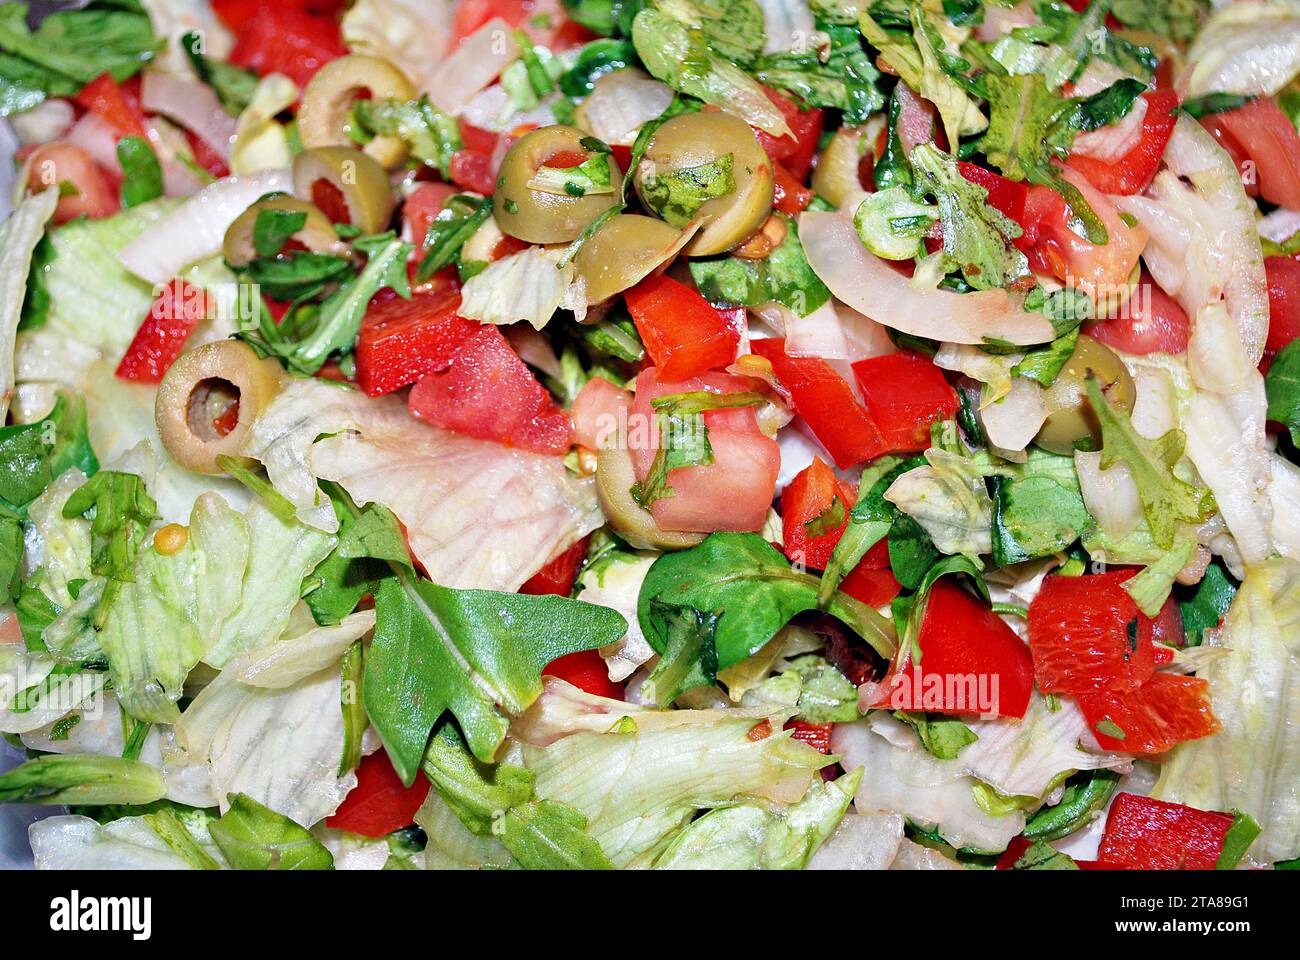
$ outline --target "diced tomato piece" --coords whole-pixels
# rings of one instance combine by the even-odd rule
[[[1136,690],[1153,675],[1154,666],[1150,627],[1143,638],[1140,610],[1121,585],[1133,576],[1130,570],[1091,575],[1047,577],[1029,608],[1029,640],[1038,686],[1044,692],[1075,694],[1108,690],[1123,692]]]
[[[260,4],[256,10],[236,31],[236,42],[229,59],[232,64],[253,70],[262,76],[274,72],[286,75],[302,89],[321,66],[349,52],[341,41],[338,18],[331,16],[318,16],[292,6],[268,1]]]
[[[696,290],[664,275],[654,275],[643,280],[625,294],[626,304],[648,353],[666,380],[684,380],[712,369],[724,367],[734,361],[739,344],[739,334]]]
[[[493,193],[496,188],[496,178],[492,168],[491,155],[475,150],[463,149],[452,154],[450,166],[450,175],[453,182],[466,189],[486,195]]]
[[[1247,196],[1254,198],[1260,197],[1260,183],[1255,163],[1242,146],[1220,121],[1221,114],[1212,114],[1200,119],[1202,126],[1208,130],[1219,144],[1228,154],[1234,166],[1240,172],[1242,185]]]
[[[844,577],[839,586],[840,590],[871,607],[880,608],[890,604],[901,591],[901,586],[891,570],[886,568],[874,568],[868,565],[868,561],[866,557],[857,566]]]
[[[1121,791],[1115,798],[1108,813],[1105,833],[1098,849],[1098,862],[1102,865],[1135,869],[1213,869],[1222,851],[1226,836],[1235,819],[1229,814],[1208,811]]]
[[[1033,662],[1028,647],[993,610],[950,578],[941,578],[932,589],[922,615],[917,641],[922,655],[919,662],[912,661],[905,647],[900,650],[900,659],[884,682],[876,706],[907,710],[920,710],[950,714],[981,714],[1020,718],[1025,715],[1034,686]]]
[[[212,9],[223,23],[233,30],[238,30],[250,19],[258,14],[260,8],[266,4],[268,0],[212,0]],[[333,15],[338,13],[349,4],[350,0],[277,0],[278,5],[320,15]]]
[[[1236,109],[1212,115],[1208,118],[1213,126],[1227,132],[1254,162],[1260,195],[1269,202],[1290,209],[1300,209],[1300,132],[1271,97],[1259,97]]]
[[[834,724],[816,724],[801,720],[791,720],[785,724],[784,729],[793,731],[790,738],[806,743],[821,753],[827,755],[831,754],[831,736]]]
[[[1156,672],[1137,691],[1104,691],[1075,696],[1102,749],[1126,753],[1149,754],[1163,753],[1179,743],[1211,735],[1221,728],[1211,709],[1208,682],[1200,678]]]
[[[1189,321],[1183,308],[1153,280],[1144,268],[1139,283],[1117,317],[1106,319],[1087,327],[1085,332],[1099,341],[1124,352],[1142,355],[1157,352],[1176,354],[1185,352],[1189,337]]]
[[[325,178],[320,178],[311,185],[311,194],[313,204],[324,213],[331,223],[344,224],[350,224],[350,212],[347,206],[346,199],[340,188]]]
[[[116,82],[110,74],[104,73],[92,80],[75,95],[74,102],[87,111],[95,114],[109,125],[119,137],[135,136],[146,137],[145,118],[138,95],[133,95]]]
[[[239,398],[235,398],[225,409],[212,420],[212,426],[218,436],[227,436],[238,425],[240,408]]]
[[[567,596],[571,593],[579,569],[586,557],[589,538],[583,537],[553,558],[518,589],[519,593],[531,595],[552,595]]]
[[[194,158],[195,162],[214,178],[219,179],[229,176],[230,170],[222,156],[205,140],[188,130],[183,131]]]
[[[1155,176],[1177,119],[1178,95],[1171,89],[1160,89],[1143,94],[1146,108],[1139,141],[1122,157],[1114,161],[1106,161],[1095,157],[1073,156],[1068,159],[1068,166],[1080,172],[1098,191],[1113,195],[1132,195],[1144,191]]]
[[[781,497],[784,551],[791,561],[818,570],[824,570],[848,522],[848,513],[856,500],[856,493],[851,485],[839,479],[825,462],[816,456],[810,465],[794,477],[784,490]],[[808,531],[809,524],[829,522],[829,512],[836,510],[837,504],[842,520],[822,534],[813,535]]]
[[[98,166],[84,149],[68,143],[56,142],[39,146],[27,157],[28,187],[35,194],[57,186],[61,193],[54,215],[55,223],[62,224],[83,215],[93,219],[102,218],[118,211],[119,199],[112,179],[102,167]]]
[[[476,151],[490,156],[494,151],[500,138],[498,133],[475,126],[469,123],[462,117],[459,121],[459,127],[462,143],[464,149]]]
[[[796,410],[830,454],[839,468],[845,469],[876,458],[888,449],[878,427],[854,395],[850,385],[824,360],[814,357],[792,357],[786,354],[783,339],[759,339],[751,342],[751,351],[769,361],[779,382],[789,393]]]
[[[543,676],[552,676],[567,682],[591,695],[612,699],[622,700],[624,696],[623,686],[609,679],[608,672],[604,661],[595,649],[565,655],[551,662],[543,671]]]
[[[496,327],[483,327],[466,339],[445,369],[428,374],[413,387],[408,400],[412,414],[437,426],[482,439],[543,453],[560,455],[567,451],[572,441],[572,427],[567,412],[560,408],[516,353]]]
[[[413,822],[414,816],[426,798],[432,783],[425,777],[417,775],[415,782],[409,787],[404,784],[392,765],[385,751],[381,750],[363,758],[357,770],[357,784],[338,807],[337,811],[326,819],[326,827],[374,838],[382,837]]]
[[[879,429],[888,450],[892,452],[920,451],[929,448],[932,424],[955,417],[959,406],[957,394],[938,367],[925,355],[908,351],[898,352],[855,362],[852,368],[869,415]]]
[[[429,373],[446,369],[461,347],[482,328],[479,323],[460,317],[457,313],[460,303],[459,291],[444,289],[428,293],[414,292],[409,301],[396,296],[378,297],[372,301],[363,320],[355,350],[358,383],[368,396],[380,396],[416,382]]]
[[[988,194],[988,203],[1009,218],[1021,225],[1024,218],[1028,189],[1025,184],[1012,180],[972,163],[961,161],[957,166],[963,178],[984,188]]]
[[[565,17],[565,9],[558,0],[461,0],[455,6],[453,32],[456,44],[477,31],[495,17],[500,17],[511,27],[523,29],[534,43],[544,46],[556,53],[593,39],[594,34]]]
[[[120,378],[147,383],[160,383],[167,371],[183,351],[186,340],[197,326],[211,311],[212,305],[205,291],[176,279],[161,290],[118,366],[115,374]]]
[[[775,441],[760,432],[753,408],[725,408],[706,411],[703,415],[714,463],[675,469],[667,476],[674,495],[654,500],[649,508],[658,526],[664,530],[697,532],[761,530],[774,494],[781,452]],[[715,372],[677,382],[660,379],[658,368],[651,367],[639,374],[626,438],[637,481],[646,480],[659,445],[659,433],[651,402],[661,396],[702,391],[723,395],[748,391],[752,384],[743,378]]]
[[[812,200],[814,193],[811,189],[804,186],[780,162],[773,162],[775,181],[773,205],[775,209],[790,216],[797,216]]]
[[[1265,265],[1270,307],[1270,320],[1266,348],[1275,353],[1300,336],[1300,261],[1290,257],[1274,256],[1265,258]]]
[[[457,192],[450,184],[430,182],[421,184],[405,200],[403,206],[403,216],[410,229],[410,236],[418,251],[423,250],[430,226],[442,209],[446,200]]]
[[[599,449],[606,439],[616,435],[616,431],[627,428],[629,414],[632,404],[632,396],[628,391],[620,389],[602,377],[597,376],[590,379],[575,399],[570,412],[574,423],[574,438],[576,443],[593,450]]]
[[[778,138],[764,131],[755,129],[756,136],[771,160],[783,164],[796,180],[800,182],[807,178],[818,149],[824,123],[824,111],[819,108],[801,110],[793,100],[770,88],[764,87],[766,94],[781,112],[791,132],[791,136]]]

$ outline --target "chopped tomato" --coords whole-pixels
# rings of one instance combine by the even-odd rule
[[[532,14],[535,4],[530,0],[462,0],[456,5],[453,23],[453,32],[456,43],[474,33],[494,18],[499,17],[512,27],[521,27]]]
[[[1122,157],[1113,161],[1106,161],[1095,157],[1071,156],[1067,165],[1083,175],[1091,185],[1103,193],[1114,195],[1132,195],[1142,192],[1151,182],[1158,170],[1177,118],[1178,96],[1173,89],[1159,89],[1143,94],[1146,107],[1139,141]]]
[[[160,383],[167,371],[183,351],[185,342],[195,328],[210,312],[211,304],[205,291],[176,279],[163,288],[155,300],[148,315],[139,328],[116,371],[118,378],[147,383]]]
[[[572,592],[578,571],[586,557],[589,538],[583,537],[547,562],[543,567],[519,588],[519,593],[534,595],[552,595],[567,596]]]
[[[806,208],[814,196],[814,192],[796,179],[792,173],[779,162],[773,162],[775,184],[773,204],[774,208],[790,216],[796,216]]]
[[[790,739],[806,743],[821,753],[827,755],[831,754],[831,736],[834,724],[815,724],[802,720],[792,720],[785,724],[784,729],[793,731]]]
[[[713,455],[712,464],[676,468],[667,475],[672,495],[654,500],[649,509],[660,529],[693,532],[760,531],[774,495],[781,452],[776,441],[760,432],[753,408],[725,408],[705,411],[703,417]],[[649,474],[660,440],[651,402],[660,396],[702,391],[723,395],[751,390],[749,380],[713,371],[685,381],[664,381],[653,366],[639,374],[626,438],[637,481],[644,481]]]
[[[409,301],[393,295],[376,297],[370,304],[364,317],[355,348],[357,380],[363,391],[371,397],[386,394],[416,382],[427,374],[445,369],[468,339],[482,329],[479,323],[460,317],[457,313],[460,303],[459,290],[450,288],[426,292],[415,291]]]
[[[696,290],[664,275],[654,275],[643,280],[625,294],[626,304],[648,353],[666,380],[684,380],[712,369],[724,367],[734,361],[739,343],[739,334]]]
[[[263,76],[274,72],[286,75],[301,88],[305,87],[321,66],[349,52],[341,41],[338,18],[331,16],[318,16],[279,2],[262,2],[256,10],[236,31],[236,42],[229,58],[230,63],[252,70]]]
[[[1229,814],[1208,811],[1144,796],[1123,792],[1117,794],[1109,810],[1105,831],[1098,850],[1098,862],[1106,866],[1136,869],[1213,869],[1222,851],[1225,839],[1235,819]]]
[[[118,211],[119,207],[117,192],[110,176],[98,165],[84,149],[68,143],[56,142],[37,147],[27,158],[28,188],[35,193],[42,192],[52,187],[60,188],[60,196],[54,217],[56,223],[61,224],[83,215],[93,219],[102,218]]]
[[[901,591],[901,586],[891,570],[886,568],[874,568],[869,565],[866,557],[856,567],[845,576],[839,585],[840,590],[867,605],[874,608],[880,608],[890,604]]]
[[[421,184],[406,199],[403,205],[403,216],[409,228],[411,241],[417,246],[417,253],[425,247],[429,229],[434,220],[441,211],[446,200],[457,192],[450,184],[430,182]]]
[[[565,453],[571,444],[572,429],[568,414],[560,408],[512,348],[496,327],[482,327],[463,342],[445,369],[429,373],[414,386],[408,399],[412,414],[437,426],[474,437],[543,453],[559,455]]]
[[[577,444],[593,450],[599,449],[604,441],[615,434],[620,428],[626,429],[633,396],[627,391],[621,389],[602,377],[596,376],[590,379],[576,397],[570,411],[574,425],[574,437]]]
[[[212,0],[212,8],[221,21],[233,30],[237,30],[259,13],[260,8],[266,4],[268,0]],[[320,15],[329,15],[336,14],[349,4],[350,0],[277,0],[277,5]]]
[[[908,351],[898,352],[855,362],[852,366],[866,409],[880,431],[888,452],[922,451],[930,446],[931,424],[955,417],[959,406],[956,392],[945,378],[942,371],[925,355]]]
[[[1163,753],[1181,742],[1211,735],[1221,728],[1211,709],[1208,682],[1200,678],[1156,672],[1138,689],[1125,692],[1105,691],[1076,695],[1077,700],[1100,746],[1105,750],[1127,753],[1146,754]]]
[[[950,578],[942,578],[933,586],[921,618],[917,641],[921,652],[920,662],[911,660],[906,647],[900,649],[901,662],[895,665],[884,682],[876,706],[907,710],[920,710],[950,714],[982,714],[1019,718],[1025,715],[1034,686],[1033,663],[1028,648],[993,610]]]
[[[814,357],[792,357],[786,354],[783,339],[760,339],[751,342],[751,351],[769,361],[780,384],[789,393],[796,411],[831,455],[838,467],[844,469],[875,458],[885,452],[886,446],[878,427],[855,397],[849,384],[824,360]]]
[[[223,157],[205,140],[187,129],[184,133],[196,163],[212,176],[218,180],[230,175],[230,171]]]
[[[312,203],[325,214],[331,223],[344,224],[350,224],[350,212],[347,205],[345,196],[339,187],[325,178],[319,178],[311,186]]]
[[[1173,658],[1171,648],[1180,648],[1186,645],[1186,637],[1179,604],[1172,595],[1166,599],[1155,619],[1141,616],[1139,620],[1139,636],[1148,640],[1154,645],[1157,665]]]
[[[139,95],[118,84],[110,74],[104,73],[92,80],[75,95],[74,102],[87,111],[95,114],[112,128],[118,137],[137,136],[146,137],[145,117],[140,105]]]
[[[463,188],[486,195],[492,194],[496,188],[496,175],[492,168],[492,158],[489,154],[469,149],[461,149],[452,155],[450,166],[450,176],[452,181]]]
[[[1278,351],[1300,336],[1300,261],[1290,257],[1274,256],[1265,258],[1265,265],[1270,307],[1270,320],[1266,348],[1270,352]]]
[[[1212,114],[1200,119],[1202,126],[1206,128],[1229,156],[1234,166],[1241,175],[1241,181],[1246,194],[1254,199],[1260,197],[1260,185],[1255,163],[1237,140],[1219,121],[1220,114]]]
[[[543,671],[543,676],[551,676],[565,681],[589,694],[610,699],[623,700],[624,693],[622,685],[610,680],[605,663],[596,650],[590,650],[565,655],[551,662]]]
[[[1260,97],[1236,109],[1212,115],[1206,119],[1215,127],[1230,135],[1254,163],[1254,172],[1258,179],[1259,195],[1269,202],[1290,209],[1300,209],[1300,132],[1272,98]]]
[[[590,31],[568,19],[559,0],[461,0],[456,6],[453,28],[454,38],[457,43],[478,30],[495,17],[500,17],[511,27],[524,29],[534,43],[544,46],[556,53],[595,38]]]
[[[1092,575],[1048,577],[1029,607],[1028,634],[1038,686],[1044,692],[1075,694],[1108,690],[1123,692],[1136,690],[1154,674],[1151,628],[1140,630],[1141,613],[1122,584],[1134,575],[1129,570]]]
[[[818,570],[824,570],[848,523],[848,512],[856,502],[856,493],[851,485],[839,479],[825,462],[816,456],[810,465],[794,477],[781,494],[784,552],[791,561]],[[814,534],[808,528],[818,523],[824,528],[824,532]],[[838,523],[832,523],[835,512],[841,517]]]
[[[1158,285],[1144,268],[1138,285],[1119,312],[1119,316],[1103,320],[1086,328],[1086,333],[1104,344],[1128,353],[1143,355],[1156,352],[1179,354],[1185,352],[1189,337],[1189,321],[1183,308]]]
[[[463,148],[489,155],[493,153],[496,148],[500,138],[498,133],[475,126],[469,123],[462,117],[458,122]]]
[[[382,837],[412,823],[416,812],[425,800],[431,785],[427,778],[419,775],[411,786],[404,785],[385,752],[381,750],[363,758],[357,770],[357,784],[344,799],[334,814],[326,818],[326,827],[374,838]]]
[[[984,188],[987,192],[987,203],[1019,224],[1024,220],[1028,189],[1026,185],[1012,180],[972,163],[961,161],[957,166],[963,178]]]
[[[796,181],[801,182],[807,178],[818,149],[824,123],[824,111],[819,108],[801,110],[795,102],[777,91],[764,87],[766,94],[781,112],[791,132],[791,136],[775,137],[762,130],[755,129],[755,135],[774,164],[778,162],[786,168]]]

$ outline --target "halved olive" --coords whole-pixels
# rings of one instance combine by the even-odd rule
[[[664,123],[651,137],[642,163],[634,174],[634,182],[644,201],[643,187],[647,181],[671,172],[708,164],[730,154],[735,189],[726,195],[705,201],[696,213],[703,223],[701,229],[683,250],[690,256],[704,256],[723,252],[744,241],[761,227],[771,211],[774,192],[774,182],[771,162],[750,127],[737,117],[721,111],[701,111],[675,117]]]
[[[598,303],[633,286],[675,255],[689,238],[688,234],[652,217],[621,213],[611,219],[583,244],[574,260],[578,273],[585,281],[586,303]]]
[[[617,445],[607,445],[600,450],[597,457],[596,484],[598,499],[603,512],[611,527],[635,549],[656,549],[661,550],[684,549],[697,545],[705,539],[705,534],[664,531],[656,525],[652,515],[633,499],[630,491],[636,479],[630,455],[627,450]]]
[[[553,125],[532,131],[513,144],[503,159],[494,198],[494,217],[503,232],[518,239],[535,244],[566,243],[575,239],[604,211],[618,202],[617,188],[623,174],[612,156],[591,152],[580,143],[587,135],[571,126]],[[554,192],[529,187],[541,168],[554,163],[556,168],[576,167],[594,156],[604,156],[609,163],[610,192],[571,193],[561,187]]]
[[[864,193],[859,176],[860,165],[864,155],[862,150],[863,130],[851,127],[841,127],[834,135],[819,158],[812,178],[811,185],[816,194],[838,208],[843,206],[850,198],[859,197]]]
[[[1127,412],[1132,411],[1136,398],[1136,390],[1132,379],[1122,360],[1108,347],[1086,335],[1081,335],[1073,353],[1045,395],[1049,415],[1034,442],[1044,449],[1061,454],[1072,454],[1078,441],[1088,437],[1100,440],[1099,425],[1085,393],[1085,382],[1089,372],[1096,374],[1108,403]]]
[[[295,158],[293,169],[294,192],[299,197],[329,211],[331,205],[320,196],[322,192],[340,194],[349,216],[349,222],[368,235],[387,229],[396,202],[395,195],[384,167],[367,154],[349,147],[329,146],[305,150]]]
[[[348,248],[339,238],[328,218],[314,204],[286,195],[260,201],[251,206],[232,223],[224,238],[222,254],[231,267],[245,266],[258,256],[254,243],[254,232],[259,213],[263,210],[276,210],[306,214],[306,223],[291,236],[314,253],[346,255]]]
[[[345,146],[351,143],[347,130],[349,112],[358,94],[368,91],[373,99],[408,101],[416,96],[415,89],[403,73],[385,59],[356,54],[339,57],[320,68],[305,88],[297,117],[302,144],[307,149],[331,146]],[[409,153],[408,144],[399,137],[377,136],[362,149],[389,170],[399,166]]]

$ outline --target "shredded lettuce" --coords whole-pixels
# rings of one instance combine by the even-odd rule
[[[941,553],[978,555],[992,553],[992,525],[993,507],[981,473],[973,462],[962,456],[932,447],[925,455],[927,464],[904,473],[893,482],[885,494],[886,499],[919,523]]]
[[[460,315],[483,323],[500,325],[526,321],[539,330],[546,326],[557,309],[565,304],[575,281],[576,269],[571,262],[561,266],[562,251],[534,246],[520,252],[493,262],[469,280],[463,288]]]
[[[22,201],[0,228],[0,421],[7,411],[15,386],[13,353],[16,333],[22,317],[33,255],[44,234],[45,226],[58,203],[59,191],[52,188]]]

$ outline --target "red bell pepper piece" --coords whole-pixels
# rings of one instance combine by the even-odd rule
[[[830,454],[839,468],[844,469],[876,458],[888,450],[878,427],[858,401],[848,383],[824,360],[814,357],[791,357],[785,352],[783,339],[760,339],[750,342],[753,353],[769,361],[780,384],[789,394],[796,410]]]
[[[571,546],[554,557],[518,589],[519,593],[531,595],[555,595],[567,597],[572,591],[579,569],[587,555],[589,537],[583,537]]]
[[[773,205],[775,209],[790,216],[796,216],[806,208],[814,196],[814,191],[803,185],[782,163],[774,162],[773,169],[775,180]]]
[[[848,512],[856,501],[856,494],[851,485],[839,480],[829,466],[818,457],[811,464],[792,479],[783,492],[781,498],[784,552],[791,561],[818,570],[824,570],[848,522]],[[807,527],[832,511],[838,499],[842,521],[820,534],[811,535]]]
[[[1068,165],[1082,174],[1094,187],[1106,194],[1131,195],[1143,192],[1155,176],[1177,120],[1178,94],[1170,89],[1160,89],[1143,94],[1147,109],[1144,117],[1139,141],[1122,157],[1114,161],[1106,161],[1095,157],[1073,156],[1068,159]]]
[[[1233,816],[1128,793],[1120,792],[1112,802],[1098,853],[1098,862],[1106,866],[1136,869],[1213,869],[1222,851],[1225,838],[1234,821]]]
[[[559,407],[496,327],[483,327],[466,339],[445,369],[428,374],[416,384],[407,398],[412,414],[437,426],[471,436],[537,452],[560,455],[567,451],[572,442],[572,426],[568,413]]]
[[[610,680],[605,663],[596,650],[588,650],[565,655],[551,662],[543,671],[543,676],[552,676],[565,681],[595,696],[621,700],[624,693],[622,685]]]
[[[1138,689],[1124,692],[1109,690],[1074,695],[1100,746],[1105,750],[1127,753],[1148,754],[1163,753],[1181,742],[1212,735],[1221,728],[1211,709],[1208,682],[1201,678],[1156,672]]]
[[[1300,261],[1291,257],[1271,256],[1264,260],[1270,307],[1270,318],[1266,349],[1272,352],[1278,351],[1300,336]]]
[[[965,161],[959,161],[958,168],[964,179],[985,188],[989,205],[1023,226],[1028,188],[1024,183],[1011,180],[985,168]]]
[[[626,303],[648,353],[660,371],[661,379],[668,381],[685,380],[711,370],[724,367],[734,361],[739,344],[739,333],[696,290],[666,276],[657,275],[646,278],[625,294]]]
[[[256,71],[260,76],[275,72],[286,75],[302,89],[321,66],[349,52],[341,40],[338,18],[331,16],[317,16],[291,6],[266,0],[236,30],[236,42],[229,59],[232,64]]]
[[[185,137],[194,157],[194,161],[214,178],[219,179],[229,176],[230,171],[224,159],[206,141],[189,130],[184,130]]]
[[[829,755],[831,751],[831,739],[833,724],[816,724],[801,720],[789,720],[782,729],[792,730],[791,739],[806,743],[824,755]]]
[[[890,452],[920,451],[929,447],[932,423],[955,417],[959,406],[957,394],[938,367],[928,357],[908,350],[855,362],[852,367],[867,410],[879,429]]]
[[[891,603],[901,593],[901,585],[890,569],[873,569],[867,566],[865,559],[843,578],[839,585],[841,591],[869,606],[878,609]]]
[[[1034,686],[1032,657],[1023,642],[992,609],[948,577],[936,582],[923,610],[917,641],[921,651],[920,663],[912,661],[906,648],[899,652],[903,660],[885,680],[876,706],[915,711],[921,710],[951,714],[980,714],[1019,718],[1025,715]]]
[[[775,137],[762,130],[755,129],[755,135],[772,161],[782,163],[797,181],[802,181],[807,178],[818,149],[824,123],[824,111],[819,108],[801,110],[793,100],[770,88],[764,87],[766,94],[781,112],[791,132],[791,136]]]
[[[450,166],[450,176],[452,181],[465,189],[488,195],[496,190],[496,178],[492,168],[491,155],[474,150],[462,149],[452,155]]]
[[[335,813],[326,818],[326,827],[374,838],[382,837],[412,823],[416,812],[425,800],[431,785],[427,777],[419,776],[411,786],[404,785],[384,751],[380,750],[363,758],[357,770],[357,784],[345,798]]]
[[[250,19],[256,16],[267,0],[212,0],[212,10],[224,24],[233,30],[238,30]],[[351,0],[277,0],[278,4],[285,7],[320,15],[331,15],[339,13]]]
[[[380,396],[416,382],[427,374],[446,368],[463,344],[482,328],[479,323],[460,317],[457,313],[460,303],[459,289],[445,288],[428,292],[415,291],[408,301],[394,295],[379,295],[369,306],[359,333],[355,350],[358,383],[368,396]]]
[[[118,378],[147,383],[159,383],[183,350],[186,341],[195,328],[210,312],[210,301],[205,291],[176,279],[161,290],[127,350],[116,371]]]
[[[129,136],[146,137],[145,116],[140,104],[138,89],[133,91],[131,87],[138,87],[138,83],[129,86],[119,85],[110,74],[104,72],[86,85],[73,98],[75,103],[91,113],[95,114],[112,128],[119,138]]]

